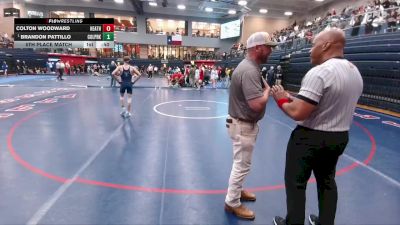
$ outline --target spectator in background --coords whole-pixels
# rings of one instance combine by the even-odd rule
[[[200,90],[200,89],[203,85],[205,74],[205,69],[203,64],[201,64],[201,66],[199,68],[199,73],[198,86],[198,90]]]
[[[195,70],[195,76],[194,83],[194,87],[196,87],[198,83],[198,81],[200,78],[200,71],[198,67],[196,65]]]
[[[264,66],[261,71],[261,75],[266,81],[267,77],[267,68]]]
[[[153,67],[150,63],[147,69],[148,77],[148,79],[151,79],[153,74]]]
[[[366,13],[365,16],[366,18],[363,19],[366,21],[365,26],[365,34],[371,34],[373,30],[373,25],[372,27],[373,19],[373,15],[370,13]]]
[[[20,62],[21,61],[17,59],[16,62],[16,74],[17,76],[21,74],[22,72],[22,67]]]
[[[60,80],[65,80],[62,77],[64,72],[65,66],[64,62],[63,62],[60,60],[58,60],[57,64],[56,62],[56,67],[58,74],[57,79]]]
[[[307,44],[311,44],[313,37],[313,32],[310,30],[308,30],[305,35],[306,40]]]
[[[283,76],[283,71],[280,64],[279,66],[278,64],[277,68],[275,78],[276,76],[276,85],[281,85]]]
[[[275,74],[274,67],[272,66],[270,66],[270,68],[267,72],[267,82],[270,87],[272,87],[275,83]]]
[[[226,70],[228,70],[224,67],[221,67],[220,70],[219,77],[221,82],[224,87],[226,83]]]
[[[389,13],[391,14],[388,14],[387,18],[388,26],[388,32],[395,32],[396,30],[397,25],[397,21],[399,21],[399,19],[400,19],[398,14],[397,11],[393,10]]]
[[[189,77],[190,69],[188,65],[185,65],[184,68],[184,72],[183,72],[185,84],[185,86],[188,86],[190,82],[189,79]]]
[[[65,67],[67,75],[71,75],[71,67],[69,61],[68,60],[65,64]]]
[[[46,64],[48,74],[50,71],[51,73],[51,70],[52,66],[50,61],[49,60]]]
[[[112,73],[117,67],[116,63],[114,62],[116,61],[111,61],[111,63],[109,67],[110,69],[111,82],[110,86],[113,87],[117,86],[116,85],[116,80],[112,74]]]
[[[384,9],[388,9],[390,7],[391,3],[390,4],[389,0],[385,0],[382,4],[382,7],[383,5]]]
[[[8,75],[8,66],[5,60],[4,62],[3,60],[2,69],[4,73],[4,76],[7,77]]]
[[[216,82],[218,78],[218,72],[215,66],[213,66],[211,71],[211,75],[210,78],[212,83],[212,87],[215,88],[216,88]]]
[[[28,68],[24,60],[22,63],[22,66],[23,74],[27,74],[28,70]]]
[[[351,36],[358,36],[360,27],[362,20],[362,15],[354,15],[354,21],[353,25],[352,22],[351,21],[350,25],[352,24],[353,28],[352,29]]]
[[[154,69],[154,74],[157,75],[158,75],[158,67],[156,66],[154,66],[154,67],[153,71]]]

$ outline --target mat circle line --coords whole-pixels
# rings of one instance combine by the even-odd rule
[[[160,193],[182,194],[189,195],[202,195],[225,194],[227,189],[206,190],[194,189],[182,189],[160,188],[156,188],[139,186],[118,184],[87,179],[80,177],[74,182],[85,184],[124,190]],[[14,160],[27,169],[32,172],[49,179],[62,183],[70,181],[72,179],[59,176],[40,169],[32,165],[21,157],[16,151],[12,143],[15,132],[22,124],[28,121],[41,113],[46,112],[67,104],[60,104],[41,111],[30,114],[16,122],[10,129],[7,135],[7,148]],[[368,137],[371,143],[371,148],[368,157],[363,162],[367,166],[375,154],[376,150],[376,142],[374,137],[367,128],[359,123],[354,121],[355,125],[361,128]],[[278,185],[274,185],[255,187],[246,189],[253,192],[259,192],[283,189],[286,187],[283,183]],[[354,163],[341,169],[336,172],[336,176],[340,176],[349,172],[362,164],[355,162]],[[308,182],[315,182],[314,178]]]

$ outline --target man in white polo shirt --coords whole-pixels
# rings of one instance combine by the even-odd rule
[[[335,180],[336,165],[348,142],[348,134],[357,102],[363,90],[363,80],[356,66],[344,58],[345,35],[342,30],[334,28],[322,32],[315,37],[311,51],[311,63],[317,65],[308,72],[303,79],[300,90],[296,98],[289,98],[289,94],[279,85],[272,88],[274,98],[283,112],[298,122],[298,126],[293,130],[287,146],[285,173],[285,180],[287,200],[287,214],[286,219],[279,217],[274,218],[275,225],[292,225],[304,224],[305,212],[306,189],[308,181],[313,171],[317,182],[319,213],[319,217],[310,214],[309,220],[311,224],[334,225],[337,202],[337,188]]]
[[[233,143],[233,163],[229,181],[228,191],[225,200],[225,210],[232,213],[240,218],[251,220],[255,218],[255,214],[241,203],[241,201],[256,201],[256,195],[242,189],[246,175],[250,172],[251,160],[254,147],[259,130],[257,122],[263,118],[267,101],[270,93],[270,87],[267,85],[263,87],[260,74],[260,65],[266,62],[273,49],[271,48],[278,44],[272,41],[267,32],[258,32],[253,34],[248,38],[247,43],[248,54],[246,58],[241,61],[233,73],[230,87],[228,116],[226,125],[230,137]]]

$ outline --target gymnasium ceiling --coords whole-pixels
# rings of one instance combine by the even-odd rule
[[[284,14],[284,12],[289,11],[293,12],[293,15],[302,15],[316,8],[335,0],[325,0],[321,2],[314,0],[247,0],[247,5],[243,6],[238,4],[239,0],[119,0],[124,2],[122,3],[116,3],[115,0],[14,0],[14,2],[24,2],[31,4],[53,6],[74,6],[96,8],[130,11],[136,14],[143,14],[150,13],[174,15],[197,17],[220,18],[231,18],[243,15],[255,15],[273,18],[288,18]],[[185,5],[186,9],[182,10],[176,9],[179,4]],[[265,9],[269,11],[265,14],[259,13],[259,9]],[[205,12],[206,7],[212,8],[213,12]],[[228,13],[229,10],[235,10],[237,13],[233,15]],[[148,2],[153,2],[157,3],[157,6],[150,6]]]

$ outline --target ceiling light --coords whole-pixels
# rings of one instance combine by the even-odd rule
[[[266,9],[260,9],[259,12],[263,14],[267,13],[269,11]]]
[[[318,2],[323,2],[325,0],[314,0]]]
[[[178,9],[182,10],[186,9],[186,6],[184,5],[178,5],[178,7],[177,5]]]
[[[117,3],[121,3],[120,4],[124,2],[124,0],[113,0]]]
[[[155,7],[158,5],[157,2],[149,2],[149,5]]]
[[[293,12],[287,11],[288,12],[284,12],[284,15],[288,16],[292,16],[293,14]]]
[[[216,0],[211,0],[211,2],[216,2]]]
[[[236,10],[229,10],[228,13],[232,15],[235,14],[236,14]]]
[[[207,12],[213,12],[213,9],[209,7],[206,7],[205,10]]]
[[[242,0],[238,1],[238,3],[239,5],[243,6],[247,5],[247,1],[243,0]]]

